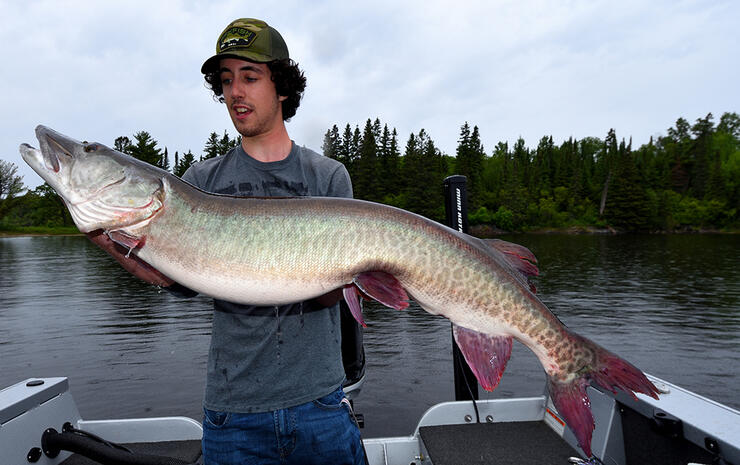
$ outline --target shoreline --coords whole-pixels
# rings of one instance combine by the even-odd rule
[[[49,237],[53,236],[64,237],[81,236],[85,235],[82,233],[32,233],[18,232],[10,232],[0,231],[0,238],[28,237]]]
[[[601,228],[590,226],[573,226],[565,228],[543,228],[524,231],[508,231],[502,230],[490,225],[476,225],[469,227],[469,234],[481,238],[489,238],[504,235],[530,234],[535,235],[557,234],[566,235],[618,235],[633,234],[656,235],[680,235],[703,234],[710,234],[731,235],[740,233],[740,230],[729,230],[709,229],[705,228],[695,229],[658,230],[654,231],[620,231],[610,227]]]

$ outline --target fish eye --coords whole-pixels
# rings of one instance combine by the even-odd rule
[[[85,145],[84,150],[86,152],[93,152],[97,150],[97,144],[93,144],[95,143],[91,144]]]

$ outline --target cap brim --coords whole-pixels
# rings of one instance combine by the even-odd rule
[[[219,66],[220,60],[226,58],[234,58],[259,63],[267,63],[275,60],[275,58],[260,54],[255,53],[248,51],[238,51],[240,52],[223,53],[214,55],[205,61],[201,68],[201,74],[208,74],[217,71]]]

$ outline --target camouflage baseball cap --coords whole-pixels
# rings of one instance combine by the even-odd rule
[[[289,58],[288,48],[280,33],[263,21],[251,18],[242,18],[234,21],[228,25],[218,38],[216,46],[216,54],[205,61],[201,69],[203,74],[215,71],[221,58],[238,58],[260,63]]]

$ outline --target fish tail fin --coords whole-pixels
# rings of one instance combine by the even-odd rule
[[[588,457],[592,457],[591,442],[592,433],[595,426],[590,407],[590,402],[586,389],[592,382],[613,393],[619,389],[629,394],[636,399],[636,392],[643,393],[658,400],[658,389],[641,371],[625,360],[588,340],[582,337],[584,343],[594,355],[592,364],[580,368],[575,372],[556,377],[548,376],[548,390],[555,406],[567,425],[574,434],[581,448]],[[568,381],[561,381],[564,377]]]

